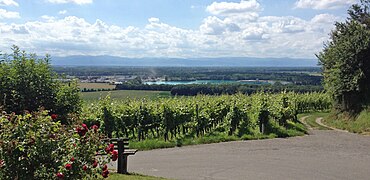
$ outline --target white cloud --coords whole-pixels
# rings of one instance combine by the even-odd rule
[[[46,0],[51,3],[61,4],[70,3],[74,3],[80,5],[85,4],[89,4],[93,3],[93,0]]]
[[[205,34],[214,35],[218,35],[222,34],[226,32],[235,32],[240,31],[240,27],[234,23],[223,20],[220,19],[214,16],[211,16],[204,19],[204,23],[200,26],[200,31]]]
[[[243,14],[247,14],[259,12],[262,9],[259,3],[255,0],[241,0],[240,3],[226,2],[214,2],[209,6],[206,9],[208,12],[214,15],[228,16],[238,14],[238,15]]]
[[[16,1],[12,0],[0,0],[0,6],[19,6],[19,5]]]
[[[14,44],[18,45],[28,51],[40,54],[50,53],[54,56],[83,55],[109,55],[129,57],[223,57],[227,56],[238,57],[281,57],[304,58],[315,58],[314,54],[322,50],[322,43],[326,41],[335,21],[344,19],[330,14],[319,14],[311,19],[307,20],[292,16],[260,16],[260,6],[246,10],[247,5],[242,5],[244,10],[233,11],[237,6],[246,2],[251,3],[258,1],[243,1],[239,3],[231,3],[227,5],[224,3],[213,4],[214,10],[206,10],[212,14],[205,18],[199,27],[194,29],[181,28],[170,25],[155,17],[151,17],[143,28],[129,26],[125,27],[113,25],[98,19],[93,22],[89,22],[83,18],[72,16],[62,17],[42,16],[40,21],[31,21],[19,24],[0,23],[0,50],[7,49]],[[227,10],[220,10],[220,4]]]
[[[16,18],[20,18],[20,16],[18,12],[8,11],[4,9],[0,9],[0,19],[7,19]]]
[[[62,10],[58,12],[58,14],[63,15],[67,14],[68,11],[66,10]]]
[[[346,7],[357,2],[357,0],[300,0],[295,3],[295,7],[298,8],[304,8],[319,9],[317,10],[324,9],[335,9],[339,8]]]

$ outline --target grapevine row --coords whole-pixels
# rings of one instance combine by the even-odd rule
[[[98,103],[85,106],[82,117],[86,117],[85,123],[92,124],[96,123],[102,125],[105,132],[109,137],[120,137],[124,136],[136,139],[140,141],[149,138],[163,138],[167,140],[180,136],[192,135],[200,137],[210,132],[217,131],[240,136],[245,134],[262,133],[268,133],[275,128],[289,128],[288,122],[297,122],[297,115],[300,113],[323,111],[330,109],[331,105],[330,99],[325,93],[308,93],[304,94],[290,93],[283,92],[278,94],[258,93],[249,96],[240,94],[233,95],[213,96],[208,96],[200,95],[193,97],[178,97],[155,100],[145,100],[147,99],[135,100],[129,99],[122,101],[114,101],[107,97],[103,99]]]

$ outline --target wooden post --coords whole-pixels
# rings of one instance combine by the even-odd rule
[[[128,174],[127,170],[128,160],[128,155],[123,155],[123,160],[122,158],[123,162],[123,174]]]
[[[124,141],[123,139],[119,139],[117,140],[118,148],[118,160],[117,169],[117,173],[122,174],[127,173],[127,163],[126,166],[126,173],[125,171],[124,164],[125,164],[124,162],[126,158],[124,158]]]

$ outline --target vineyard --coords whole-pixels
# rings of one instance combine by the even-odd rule
[[[108,137],[127,137],[140,141],[148,139],[162,139],[166,141],[181,137],[201,137],[214,132],[222,133],[228,136],[234,135],[241,138],[244,135],[267,134],[274,133],[281,137],[287,136],[290,130],[297,130],[296,124],[299,124],[296,116],[300,113],[323,111],[329,110],[331,106],[330,97],[323,93],[308,93],[304,94],[290,93],[283,92],[278,94],[258,93],[249,96],[240,94],[233,95],[211,96],[200,95],[193,97],[182,97],[166,98],[154,100],[143,99],[137,100],[129,99],[122,101],[117,101],[113,100],[108,96],[95,104],[86,104],[83,110],[84,123],[91,125],[96,124],[101,125],[103,130]]]

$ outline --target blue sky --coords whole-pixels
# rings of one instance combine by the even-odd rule
[[[357,0],[235,0],[231,1],[223,0],[218,1],[208,0],[67,0],[0,0],[0,51],[8,51],[11,45],[15,44],[28,51],[56,56],[81,55],[110,55],[126,57],[279,57],[314,58],[314,54],[322,49],[323,42],[327,41],[334,22],[345,20],[347,9]]]

